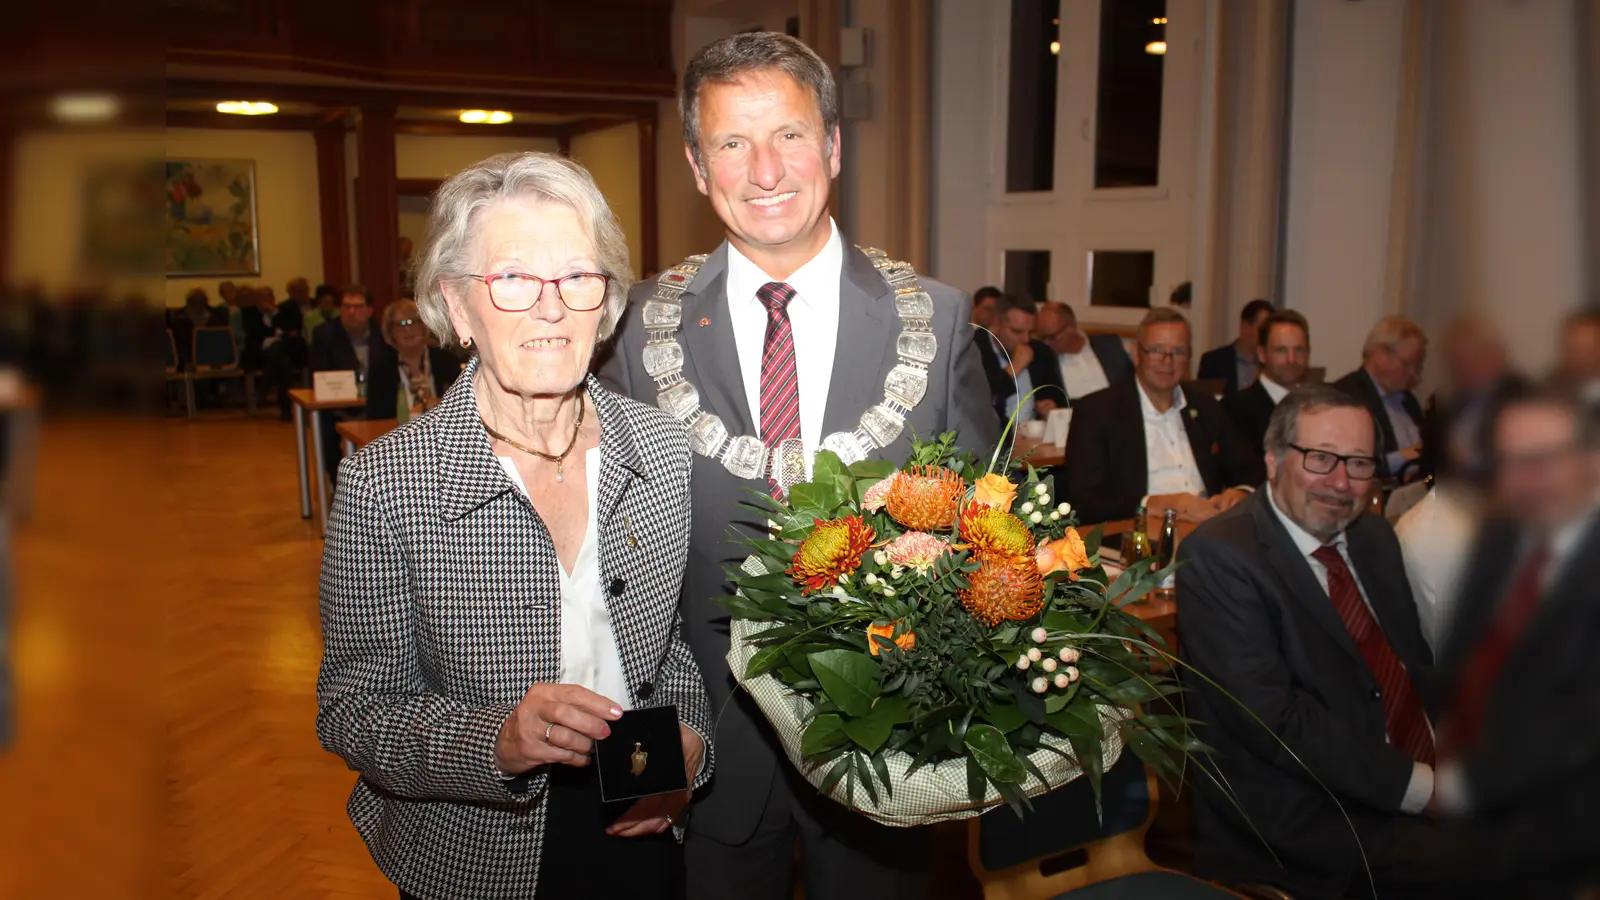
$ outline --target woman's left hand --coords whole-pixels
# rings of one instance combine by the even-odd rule
[[[636,837],[663,833],[680,821],[692,795],[692,790],[650,796],[640,799],[607,829],[607,834],[622,837]],[[680,722],[680,729],[687,780],[692,785],[704,754],[704,743],[697,733]]]

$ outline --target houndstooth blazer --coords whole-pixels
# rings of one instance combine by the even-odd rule
[[[493,751],[502,724],[531,685],[560,680],[560,565],[547,531],[529,501],[512,484],[493,455],[472,392],[475,360],[435,409],[380,439],[341,463],[319,583],[325,652],[318,681],[320,743],[361,774],[346,808],[381,870],[405,892],[428,898],[528,898],[535,894],[545,822],[544,769],[508,783],[497,774]],[[678,604],[688,547],[690,452],[684,427],[664,413],[613,394],[591,379],[588,386],[602,430],[598,496],[599,566],[632,706],[676,705],[683,722],[704,736],[712,734],[710,708],[698,668],[682,636]],[[698,787],[711,773],[709,744]]]

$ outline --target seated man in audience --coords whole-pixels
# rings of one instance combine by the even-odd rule
[[[1419,628],[1394,533],[1383,517],[1364,515],[1371,481],[1378,473],[1372,418],[1361,403],[1332,388],[1313,384],[1290,393],[1273,412],[1266,440],[1268,485],[1242,504],[1200,526],[1178,548],[1177,587],[1180,654],[1194,672],[1187,714],[1202,724],[1194,735],[1218,752],[1208,760],[1218,778],[1195,777],[1194,841],[1197,872],[1229,883],[1270,883],[1302,898],[1447,896],[1439,883],[1460,868],[1439,825],[1421,815],[1433,794],[1435,746],[1422,699],[1431,685],[1431,656]]]
[[[1424,419],[1424,445],[1430,454],[1425,468],[1436,473],[1444,457],[1448,457],[1456,475],[1474,481],[1481,480],[1489,471],[1491,432],[1495,411],[1504,398],[1526,388],[1526,382],[1509,368],[1504,342],[1486,319],[1477,315],[1465,315],[1451,324],[1445,337],[1445,360],[1449,381],[1443,396],[1436,394],[1432,399]]]
[[[338,318],[322,324],[313,337],[310,354],[311,372],[330,371],[355,371],[358,382],[364,382],[373,347],[383,339],[371,325],[371,301],[367,290],[362,285],[348,285],[342,292]],[[323,415],[325,462],[331,480],[334,476],[342,453],[333,422],[339,416]]]
[[[1564,322],[1560,337],[1558,372],[1569,381],[1580,386],[1589,400],[1600,401],[1600,308],[1591,307],[1571,314]]]
[[[1422,471],[1423,447],[1423,410],[1412,390],[1420,383],[1426,358],[1427,338],[1419,326],[1407,317],[1396,315],[1383,318],[1369,333],[1364,345],[1362,367],[1337,380],[1333,385],[1366,405],[1377,425],[1379,459],[1384,465],[1384,474],[1410,481],[1429,473]]]
[[[1578,884],[1600,885],[1600,830],[1593,818],[1600,805],[1600,607],[1600,411],[1569,384],[1509,395],[1493,424],[1494,495],[1500,515],[1486,523],[1470,553],[1440,659],[1441,688],[1436,699],[1440,760],[1436,782],[1436,807],[1494,831],[1498,897],[1573,897]]]
[[[1197,377],[1201,380],[1221,380],[1224,384],[1224,397],[1246,389],[1253,384],[1257,376],[1259,364],[1257,348],[1261,323],[1273,312],[1273,305],[1265,299],[1255,299],[1246,304],[1240,315],[1238,336],[1233,342],[1209,351],[1202,356]]]
[[[1015,381],[1007,370],[1004,348],[996,335],[997,309],[1003,292],[993,286],[985,286],[978,289],[973,296],[973,307],[971,316],[974,338],[986,377],[991,403],[999,417],[1004,421],[1006,401],[1015,393]]]
[[[1112,334],[1085,335],[1078,326],[1075,314],[1071,307],[1061,302],[1051,301],[1040,305],[1032,334],[1036,342],[1046,345],[1055,354],[1068,397],[1073,401],[1133,377],[1133,364],[1119,338]]]
[[[997,304],[994,329],[1009,355],[1009,364],[1005,371],[1014,381],[1013,393],[1006,399],[1002,414],[1002,421],[1017,412],[1017,422],[1021,423],[1044,417],[1053,409],[1066,406],[1067,400],[1055,354],[1047,345],[1031,339],[1038,307],[1031,298],[1021,294],[1005,293]]]
[[[1272,411],[1288,392],[1303,383],[1309,369],[1309,327],[1304,317],[1293,309],[1270,312],[1259,325],[1255,351],[1261,368],[1256,383],[1245,389],[1224,397],[1221,402],[1233,425],[1255,451],[1260,451]]]
[[[1238,503],[1263,476],[1261,452],[1253,452],[1228,421],[1216,399],[1181,382],[1187,373],[1191,350],[1189,323],[1178,311],[1169,307],[1150,310],[1139,326],[1134,350],[1135,378],[1085,397],[1076,403],[1066,449],[1064,498],[1071,499],[1084,523],[1131,518],[1141,504],[1157,517],[1172,508],[1185,520],[1202,521]]]

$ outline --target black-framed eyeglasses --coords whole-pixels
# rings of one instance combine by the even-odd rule
[[[547,279],[520,272],[509,271],[483,275],[474,274],[467,276],[485,282],[492,303],[499,310],[509,312],[520,312],[529,310],[538,303],[546,284],[554,285],[558,299],[570,310],[578,312],[592,311],[599,308],[604,301],[612,277],[599,273],[581,272],[553,279]]]
[[[1141,343],[1140,348],[1145,355],[1155,358],[1176,359],[1188,359],[1191,355],[1191,349],[1186,347],[1172,348],[1145,347]]]
[[[1288,444],[1290,448],[1302,453],[1302,463],[1305,470],[1313,474],[1322,475],[1330,474],[1343,462],[1347,477],[1357,481],[1367,481],[1375,477],[1377,473],[1378,460],[1373,457],[1356,455],[1342,455],[1322,450],[1310,449],[1294,444]]]

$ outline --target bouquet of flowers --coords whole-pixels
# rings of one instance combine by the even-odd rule
[[[733,616],[729,663],[779,734],[789,758],[821,792],[885,824],[907,826],[975,816],[1004,801],[1020,810],[1027,800],[1085,774],[1098,790],[1100,777],[1127,747],[1164,775],[1176,773],[1188,749],[1180,718],[1142,710],[1142,705],[1178,690],[1162,664],[1170,658],[1159,635],[1123,608],[1159,585],[1167,573],[1136,563],[1111,582],[1098,560],[1100,533],[1078,534],[1072,508],[1033,467],[1019,468],[1016,481],[956,450],[954,432],[934,441],[914,440],[912,456],[898,469],[883,460],[845,465],[831,452],[817,454],[811,481],[794,485],[782,501],[763,496],[750,502],[772,521],[768,535],[747,541],[753,553],[729,576],[738,592],[722,600]]]

